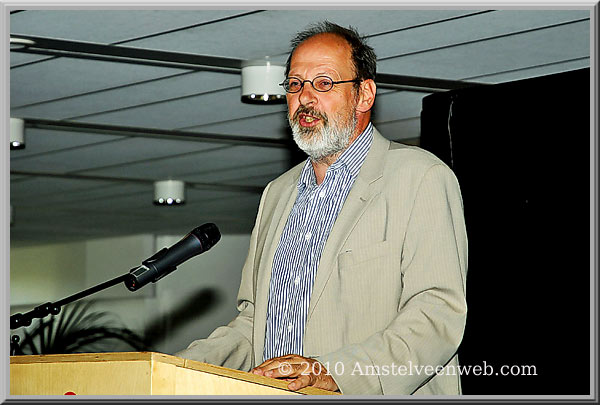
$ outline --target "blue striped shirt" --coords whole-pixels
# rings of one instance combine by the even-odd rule
[[[328,168],[323,182],[318,186],[310,159],[306,161],[298,182],[298,195],[282,233],[274,258],[270,282],[263,361],[271,358],[288,354],[303,354],[303,337],[312,289],[319,261],[330,232],[337,217],[366,157],[372,142],[373,127],[370,122],[367,127],[339,158]]]

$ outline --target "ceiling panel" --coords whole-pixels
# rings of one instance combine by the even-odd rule
[[[60,206],[61,209],[78,208],[83,206],[90,207],[95,204],[103,204],[107,207],[118,208],[113,204],[116,199],[134,194],[142,196],[150,195],[150,204],[152,203],[153,191],[152,184],[120,183],[111,182],[107,186],[106,182],[100,182],[92,180],[79,180],[79,188],[57,190],[38,194],[33,197],[19,203],[19,207],[39,207],[43,209]],[[136,207],[127,206],[128,211]],[[66,179],[49,179],[52,180],[62,180],[64,183]],[[119,210],[126,207],[118,207]],[[68,188],[70,184],[66,183]]]
[[[22,12],[10,16],[10,33],[102,43],[110,43],[148,35],[196,24],[209,23],[215,20],[244,13],[242,10],[37,10]]]
[[[400,69],[407,75],[421,76],[448,79],[459,79],[489,73],[547,63],[554,61],[589,56],[589,37],[582,35],[589,31],[589,21],[584,21],[563,26],[480,42],[455,47],[390,59],[378,63],[380,71],[396,71]]]
[[[60,194],[56,193],[28,204],[24,204],[23,207],[39,206],[41,210],[48,209],[48,205],[60,206],[62,210],[90,210],[107,213],[127,213],[133,217],[143,217],[154,218],[158,215],[175,216],[191,210],[197,211],[213,204],[217,206],[223,201],[228,200],[234,201],[256,195],[261,196],[257,193],[224,191],[206,190],[187,187],[186,192],[186,204],[179,206],[157,206],[153,204],[154,193],[152,184],[121,183],[107,187],[101,187]]]
[[[431,26],[418,27],[407,31],[402,31],[372,38],[369,43],[374,47],[379,60],[399,55],[416,52],[420,52],[445,46],[449,46],[502,35],[506,35],[525,30],[535,29],[549,25],[568,22],[584,18],[589,18],[589,11],[578,10],[552,11],[504,10],[471,16],[457,20],[451,20]]]
[[[186,207],[194,207],[209,203],[223,201],[229,199],[234,200],[246,197],[249,195],[253,195],[258,193],[253,193],[242,191],[216,190],[206,189],[200,186],[191,186],[186,189],[186,198],[187,200]],[[210,183],[208,180],[206,183]]]
[[[455,10],[426,12],[417,10],[412,11],[388,10],[371,10],[367,13],[363,10],[324,10],[270,10],[217,24],[209,25],[133,42],[129,45],[147,48],[247,59],[261,58],[270,55],[276,55],[288,52],[291,35],[282,35],[282,33],[293,33],[303,29],[312,22],[328,19],[343,25],[354,25],[364,33],[372,34],[440,19],[468,14],[473,12]]]
[[[202,207],[202,211],[203,211],[209,214],[221,215],[225,212],[234,212],[237,210],[249,211],[248,210],[256,212],[262,195],[257,193],[249,194],[238,196],[234,198],[226,198],[204,202],[198,205]],[[232,218],[231,214],[229,214]]]
[[[10,71],[10,77],[11,93],[11,104],[13,108],[26,104],[56,99],[56,98],[75,95],[84,92],[101,89],[164,76],[171,74],[184,72],[184,70],[125,63],[120,63],[62,57],[35,64],[17,68]]]
[[[17,211],[18,218],[27,217],[32,221],[11,230],[11,235],[17,236],[26,234],[30,237],[38,238],[41,231],[58,240],[81,228],[80,234],[89,237],[113,236],[130,233],[154,233],[158,225],[164,232],[168,230],[174,233],[184,233],[205,222],[216,222],[222,232],[226,230],[233,232],[250,232],[252,224],[251,218],[256,212],[261,194],[252,193],[218,192],[207,190],[187,189],[188,203],[175,207],[156,206],[152,204],[152,188],[133,184],[128,186],[121,186],[121,192],[103,198],[97,193],[84,204],[82,200],[78,203],[65,197],[64,203],[39,201],[39,205],[20,205]],[[73,216],[81,217],[78,223],[68,220]],[[57,227],[62,227],[61,231],[56,231]]]
[[[40,55],[30,54],[15,52],[10,52],[10,66],[15,68],[19,65],[36,61],[40,61],[45,59],[52,58],[46,55]]]
[[[235,118],[203,125],[197,125],[183,128],[187,131],[195,131],[222,134],[227,134],[247,136],[255,136],[272,139],[292,139],[291,132],[287,120],[287,110],[273,112],[256,114],[253,116],[245,116],[241,118]]]
[[[256,115],[279,111],[285,111],[286,107],[282,105],[257,105],[245,104],[241,102],[241,88],[232,89],[204,94],[170,102],[150,105],[91,116],[74,120],[80,121],[105,124],[170,129],[177,129],[245,117],[251,117]]]
[[[240,86],[240,76],[236,74],[205,72],[192,72],[159,78],[109,90],[100,91],[71,97],[56,101],[50,101],[36,105],[13,109],[12,114],[34,118],[63,119],[71,119],[90,114],[97,114],[104,111],[112,111],[145,104],[165,102],[174,99],[185,99],[191,96],[209,92],[227,87]]]
[[[246,184],[245,180],[254,178],[255,177],[267,177],[274,174],[277,175],[281,174],[290,168],[291,164],[289,160],[278,160],[276,161],[271,161],[261,162],[245,166],[239,166],[227,169],[215,171],[211,173],[211,181],[227,184]]]
[[[11,184],[15,181],[21,181],[29,178],[29,176],[24,175],[20,175],[12,174],[10,176],[10,180]]]
[[[10,189],[11,195],[11,202],[21,205],[30,206],[36,205],[41,206],[45,205],[46,198],[50,198],[54,195],[62,196],[63,199],[68,199],[70,195],[81,195],[86,193],[91,190],[111,188],[115,186],[114,182],[106,181],[88,180],[29,176],[25,179],[20,179],[16,182],[11,175]]]
[[[142,162],[146,164],[160,166],[164,163],[157,163],[157,159],[169,156],[185,154],[222,147],[222,145],[202,142],[187,142],[162,139],[153,139],[151,143],[145,138],[127,138],[96,145],[85,146],[73,149],[40,155],[25,159],[21,159],[11,162],[11,170],[26,170],[55,173],[62,173],[88,170],[100,167],[111,167],[115,170],[119,171],[127,177],[127,173],[122,170],[121,165],[133,162]]]
[[[269,182],[275,179],[285,172],[287,170],[283,170],[278,172],[274,172],[270,174],[253,176],[251,177],[240,177],[240,178],[223,182],[225,184],[248,185],[259,187],[266,187]]]
[[[26,149],[10,151],[11,162],[44,153],[79,147],[85,145],[89,145],[113,141],[126,138],[119,136],[101,134],[97,134],[73,131],[67,131],[43,129],[29,127],[25,129],[26,137]]]
[[[585,57],[578,60],[563,63],[557,62],[552,62],[546,65],[530,67],[518,69],[514,69],[502,72],[494,73],[489,73],[474,77],[473,80],[482,83],[491,83],[489,84],[499,83],[536,77],[590,67],[590,62],[589,57]]]
[[[153,206],[154,191],[151,184],[143,185],[132,183],[115,187],[105,194],[100,191],[91,193],[82,197],[81,202],[77,202],[67,203],[66,207],[71,206],[71,209],[76,212],[81,208],[87,211],[111,213],[128,213],[132,218],[139,217],[153,217],[154,208],[165,208]]]
[[[281,160],[287,159],[290,151],[280,148],[269,148],[246,146],[229,146],[216,150],[174,157],[164,160],[158,165],[150,160],[119,167],[85,171],[85,174],[98,176],[125,177],[129,176],[142,179],[160,179],[175,178],[186,181],[205,183],[212,183],[210,174],[216,170],[232,169],[266,161]]]
[[[269,161],[287,161],[291,162],[291,154],[289,150],[281,148],[268,148],[249,146],[237,146],[227,150],[214,151],[210,153],[207,160],[202,162],[196,166],[194,172],[190,172],[185,176],[190,181],[207,182],[208,180],[206,173],[209,175],[215,171],[218,177],[218,171],[225,170],[237,170],[243,175],[246,171],[248,166],[252,164],[260,164]]]

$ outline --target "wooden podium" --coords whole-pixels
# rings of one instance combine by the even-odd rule
[[[316,388],[305,388],[295,392],[287,389],[287,382],[230,369],[159,353],[147,352],[128,352],[124,353],[104,353],[80,354],[10,356],[10,395],[17,395],[303,395],[332,395],[340,394]]]

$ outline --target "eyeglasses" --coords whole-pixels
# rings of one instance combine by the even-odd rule
[[[326,76],[318,76],[311,80],[302,80],[298,78],[294,77],[287,78],[281,83],[278,85],[282,86],[287,93],[296,93],[300,91],[303,87],[306,82],[309,82],[316,91],[321,92],[327,92],[331,90],[335,84],[355,82],[358,83],[363,81],[359,79],[339,81],[333,81],[330,77]]]

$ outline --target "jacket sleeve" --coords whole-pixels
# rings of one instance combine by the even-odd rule
[[[466,318],[465,286],[467,266],[467,242],[461,194],[455,176],[447,166],[437,163],[424,172],[412,207],[403,245],[398,247],[402,253],[401,267],[403,287],[396,316],[386,328],[370,336],[366,340],[317,357],[320,362],[329,365],[329,371],[343,394],[411,394],[434,377],[433,370],[440,368],[449,362],[455,354],[462,339]]]
[[[254,298],[253,279],[257,241],[257,235],[264,201],[269,189],[270,183],[265,189],[262,195],[254,228],[251,235],[249,251],[243,268],[240,286],[237,299],[237,306],[239,313],[228,325],[217,328],[205,339],[194,340],[186,349],[174,354],[177,356],[239,370],[248,371],[254,366],[253,346]]]

